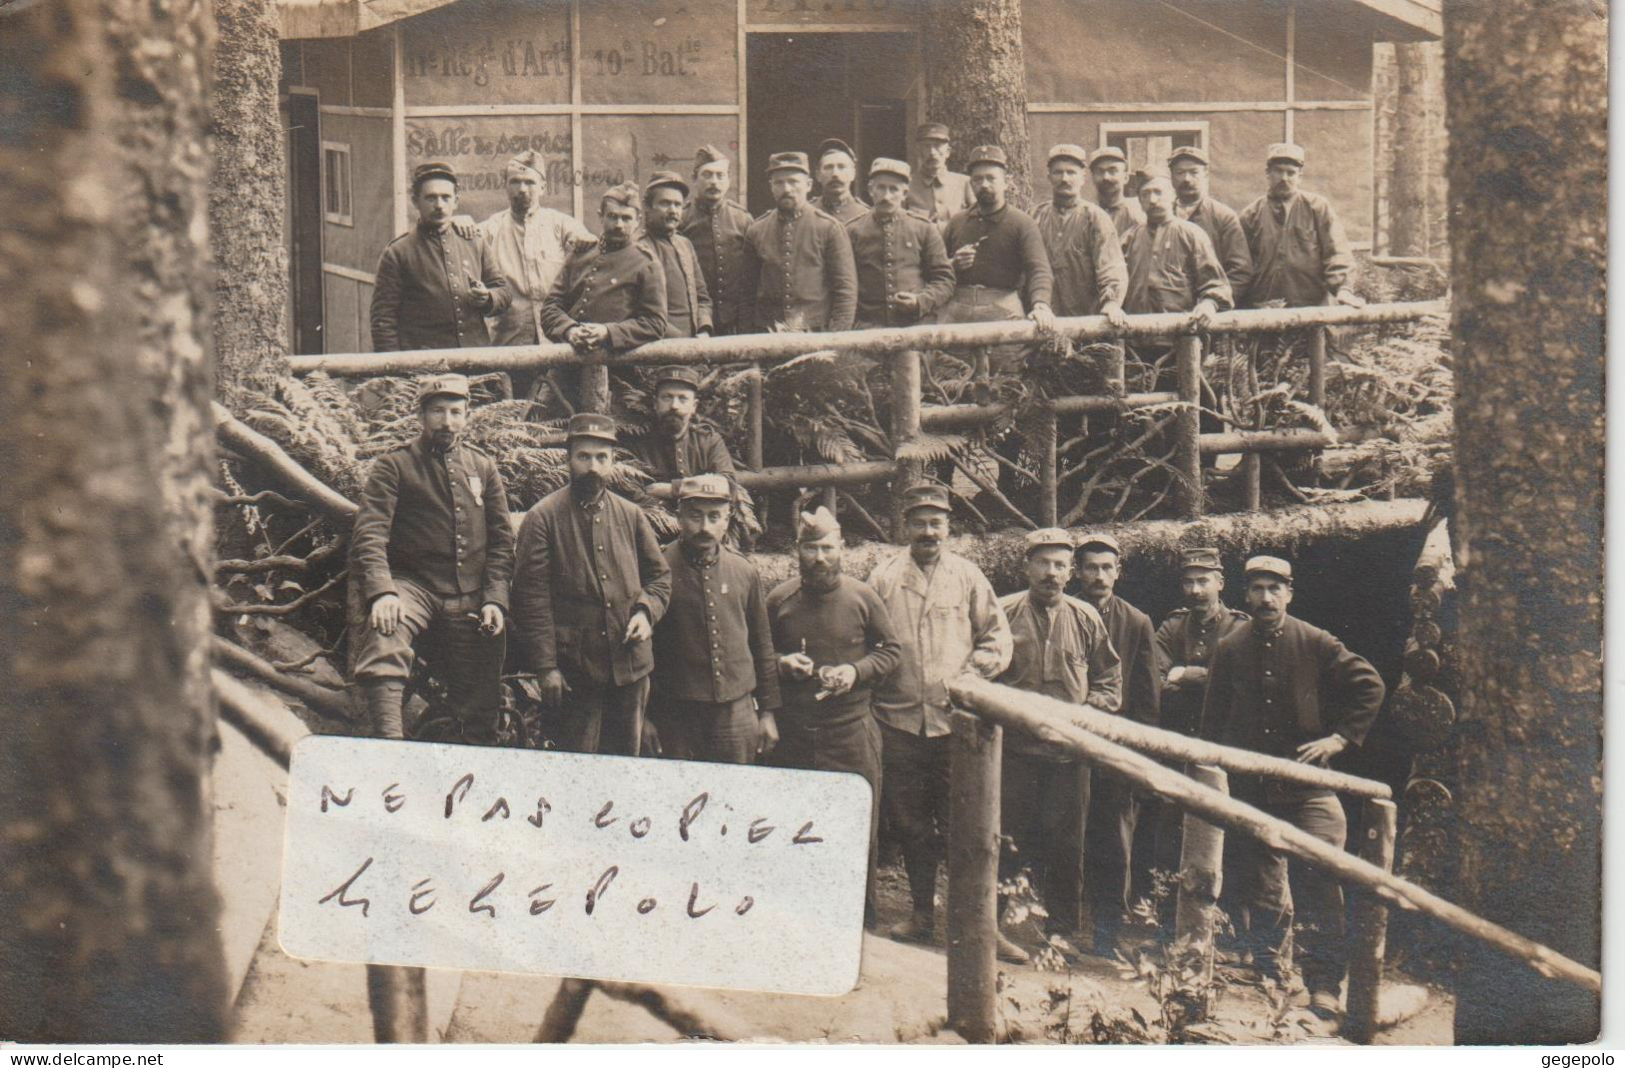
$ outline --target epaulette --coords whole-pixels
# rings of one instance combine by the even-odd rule
[[[777,209],[775,208],[770,208],[762,213],[753,217],[753,221],[760,222],[766,221],[774,214]]]
[[[844,227],[845,225],[837,218],[824,210],[816,204],[809,203],[808,207],[811,213],[817,216],[821,217]]]
[[[1182,618],[1188,616],[1190,611],[1189,607],[1180,607],[1171,610],[1167,618],[1169,619]]]
[[[1228,609],[1233,619],[1244,622],[1249,622],[1253,619],[1250,614],[1242,610],[1236,609]]]
[[[912,207],[905,207],[904,210],[906,215],[917,220],[928,223],[933,223],[929,213],[920,209]]]
[[[385,247],[386,249],[396,243],[409,236],[415,232],[415,227],[398,235],[387,243]]]

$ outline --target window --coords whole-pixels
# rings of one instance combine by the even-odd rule
[[[352,209],[351,156],[350,145],[323,141],[322,145],[323,195],[323,214],[327,222],[345,226],[353,226]]]
[[[1188,145],[1208,149],[1208,124],[1205,120],[1184,122],[1100,123],[1100,147],[1114,146],[1123,150],[1129,161],[1129,171],[1155,175],[1167,175],[1167,159],[1173,149]]]

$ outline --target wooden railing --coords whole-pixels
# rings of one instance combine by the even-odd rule
[[[479,372],[582,367],[581,394],[597,408],[607,404],[609,367],[681,364],[754,365],[748,384],[748,430],[741,483],[746,489],[821,488],[890,480],[899,488],[920,478],[918,442],[925,431],[981,427],[1011,415],[1007,404],[924,405],[922,397],[921,353],[936,350],[958,352],[1039,340],[1035,324],[1023,321],[879,328],[828,333],[783,333],[661,340],[624,352],[584,356],[562,343],[515,346],[296,356],[289,360],[294,373],[324,372],[338,376],[379,376],[454,371]],[[1182,314],[1136,315],[1119,329],[1100,316],[1058,319],[1055,333],[1074,342],[1173,341],[1178,385],[1173,391],[1124,392],[1121,359],[1108,378],[1108,393],[1054,397],[1035,406],[1039,499],[1037,519],[1021,516],[1027,526],[1059,524],[1066,516],[1060,511],[1056,419],[1064,415],[1131,411],[1155,406],[1172,408],[1172,498],[1177,516],[1196,519],[1204,511],[1202,456],[1242,454],[1243,506],[1259,507],[1261,454],[1322,449],[1337,442],[1336,432],[1305,429],[1246,429],[1204,434],[1200,428],[1203,338],[1310,330],[1306,401],[1320,409],[1325,405],[1326,327],[1408,323],[1445,312],[1442,301],[1348,307],[1338,306],[1233,311],[1215,315],[1200,336],[1189,334],[1189,317]],[[890,418],[892,457],[854,463],[764,467],[762,369],[810,353],[832,350],[889,360],[893,402]],[[669,485],[652,485],[652,495],[668,494]]]
[[[1186,811],[1176,923],[1179,937],[1199,940],[1210,955],[1224,829],[1249,835],[1276,851],[1315,866],[1358,892],[1351,933],[1345,1037],[1367,1044],[1376,1035],[1388,906],[1415,910],[1548,976],[1601,992],[1600,973],[1392,874],[1396,809],[1385,784],[1229,747],[1215,745],[965,674],[947,684],[954,711],[949,844],[948,1021],[967,1041],[990,1042],[998,1040],[996,989],[996,901],[1002,730],[1020,731],[1061,752],[1108,770]],[[1228,795],[1226,769],[1362,796],[1364,836],[1355,856]],[[1167,758],[1195,761],[1187,777],[1136,750]]]

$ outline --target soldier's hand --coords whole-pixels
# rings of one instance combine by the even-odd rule
[[[1127,318],[1120,303],[1114,302],[1109,302],[1101,307],[1101,313],[1113,328],[1120,329],[1126,326]]]
[[[956,270],[961,272],[968,271],[974,264],[976,256],[976,244],[968,244],[957,250],[953,257],[953,264]]]
[[[779,666],[781,675],[791,679],[807,679],[813,675],[815,668],[814,661],[804,653],[792,653],[779,657]]]
[[[540,682],[540,688],[544,702],[556,707],[562,703],[564,694],[571,692],[571,688],[558,668],[545,673]]]
[[[1183,668],[1180,680],[1181,686],[1197,686],[1206,684],[1208,676],[1208,670],[1204,667],[1196,665],[1188,665]]]
[[[398,595],[391,593],[379,597],[371,606],[370,623],[374,630],[385,636],[392,636],[401,620],[403,608],[401,600]]]
[[[469,274],[469,285],[470,293],[480,308],[489,308],[493,302],[492,293],[479,278]]]
[[[599,243],[599,237],[590,234],[583,236],[577,236],[572,239],[572,251],[583,251],[591,248],[595,246]]]
[[[1053,334],[1056,328],[1056,323],[1053,311],[1048,304],[1040,303],[1035,305],[1027,317],[1034,322],[1040,335],[1048,335]]]
[[[585,347],[589,348],[596,348],[602,345],[608,338],[608,327],[602,324],[591,323],[580,326]]]
[[[777,744],[780,736],[776,724],[776,719],[773,712],[769,711],[761,713],[758,720],[758,727],[756,752],[759,757],[771,751]]]
[[[1345,288],[1338,291],[1334,297],[1335,302],[1342,305],[1358,308],[1367,306],[1366,300],[1350,289]]]
[[[625,631],[624,642],[629,645],[649,640],[652,634],[652,627],[647,614],[643,612],[634,612]]]
[[[1348,740],[1341,735],[1335,734],[1298,746],[1296,761],[1311,764],[1325,765],[1330,758],[1342,752],[1348,745]]]
[[[651,721],[645,718],[642,723],[639,755],[646,756],[660,756],[663,752],[660,741],[658,729]]]
[[[1198,333],[1207,328],[1217,311],[1216,305],[1210,300],[1204,299],[1199,301],[1187,321],[1186,328],[1188,333]]]
[[[470,216],[463,213],[452,217],[450,225],[454,232],[462,239],[471,241],[476,239],[478,233],[476,221]]]
[[[919,296],[912,292],[900,292],[893,295],[892,302],[901,311],[917,314],[919,307]]]
[[[501,607],[492,603],[488,603],[481,607],[480,615],[481,623],[481,629],[491,636],[501,635],[505,625],[505,616]]]
[[[819,675],[824,691],[831,696],[839,696],[851,690],[857,679],[856,667],[847,663],[842,665],[830,666],[820,669]]]

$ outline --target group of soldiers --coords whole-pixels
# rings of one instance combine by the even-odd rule
[[[1057,144],[1046,155],[1052,198],[1030,214],[1007,203],[1008,156],[997,144],[971,150],[966,175],[947,170],[951,131],[931,122],[917,130],[918,166],[885,157],[869,161],[865,202],[856,195],[858,155],[835,137],[820,144],[814,161],[798,150],[771,154],[767,170],[775,207],[754,218],[730,198],[731,160],[716,146],[699,148],[691,181],[666,170],[604,191],[597,206],[601,234],[542,204],[544,160],[529,150],[506,164],[509,209],[478,223],[457,214],[457,175],[443,162],[418,166],[411,183],[419,224],[384,249],[370,312],[375,351],[567,342],[581,351],[624,350],[654,339],[783,330],[828,331],[913,324],[1031,319],[1047,333],[1058,316],[1104,315],[1118,325],[1125,313],[1185,312],[1197,329],[1218,311],[1240,306],[1362,303],[1347,284],[1353,259],[1341,225],[1327,199],[1299,188],[1306,153],[1295,143],[1272,144],[1265,156],[1267,191],[1238,214],[1208,194],[1209,155],[1199,146],[1177,147],[1168,158],[1168,175],[1148,177],[1130,200],[1128,158],[1120,148]],[[541,382],[515,382],[517,391],[534,397]],[[1083,197],[1092,182],[1097,200]]]
[[[1320,765],[1365,737],[1384,695],[1379,675],[1331,634],[1290,617],[1292,566],[1265,555],[1246,561],[1246,614],[1224,606],[1222,565],[1215,549],[1190,549],[1182,559],[1186,606],[1154,630],[1150,618],[1115,594],[1124,550],[1112,536],[1040,529],[1025,538],[1025,589],[1001,597],[974,563],[951,550],[949,489],[931,481],[909,488],[902,503],[907,543],[862,581],[844,572],[842,530],[828,509],[796,510],[796,576],[769,590],[750,560],[723,544],[734,502],[729,478],[696,449],[674,487],[679,536],[663,548],[642,509],[606,487],[619,442],[613,417],[579,412],[567,422],[568,484],[534,504],[513,532],[503,480],[493,460],[462,441],[470,397],[467,377],[447,373],[420,384],[420,437],[376,459],[363,494],[351,546],[351,667],[377,735],[403,738],[402,702],[419,638],[437,639],[434,665],[466,741],[494,743],[503,670],[535,674],[553,735],[569,750],[854,772],[874,787],[867,922],[874,926],[876,841],[883,816],[900,848],[913,908],[889,933],[900,940],[932,940],[948,810],[949,680],[964,673],[1230,744]],[[1004,875],[1028,869],[1047,907],[1049,930],[1075,939],[1089,911],[1093,949],[1111,954],[1138,884],[1152,865],[1177,868],[1177,822],[1110,776],[1028,739],[1010,736],[1004,752]],[[1286,858],[1245,841],[1235,843],[1249,943],[1260,971],[1280,973],[1289,961],[1293,912],[1304,925],[1304,973],[1314,1010],[1332,1016],[1344,969],[1342,892],[1332,879],[1288,867]],[[1239,780],[1234,793],[1340,847],[1347,835],[1342,808],[1330,791]],[[671,367],[656,373],[659,387],[692,397],[692,371]],[[1020,963],[1028,952],[1001,933],[999,956]]]

